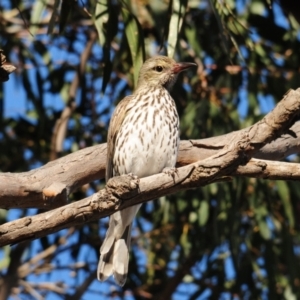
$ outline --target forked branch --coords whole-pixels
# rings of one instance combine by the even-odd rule
[[[41,237],[68,227],[78,225],[107,216],[118,210],[162,196],[177,192],[186,189],[194,188],[216,182],[228,180],[228,176],[246,176],[279,179],[279,174],[288,178],[298,180],[300,176],[300,169],[298,164],[293,164],[265,161],[259,161],[251,158],[259,153],[261,148],[266,144],[278,138],[289,129],[300,108],[300,89],[290,91],[276,107],[259,122],[243,130],[227,135],[227,146],[222,146],[211,156],[180,168],[174,178],[166,174],[159,174],[137,180],[133,179],[129,176],[114,177],[107,183],[106,187],[93,195],[77,202],[31,217],[26,217],[0,226],[0,246],[11,244],[30,239]],[[44,197],[55,198],[55,194],[51,190],[64,191],[66,196],[75,184],[67,186],[69,182],[74,183],[74,167],[66,165],[64,159],[60,159],[43,166],[57,171],[56,176],[61,176],[61,180],[52,180],[52,187],[43,190]],[[69,159],[78,155],[77,159],[86,164],[90,163],[87,158],[90,155],[99,161],[102,156],[102,163],[105,164],[104,145],[96,149],[102,149],[100,157],[96,155],[93,147],[81,151],[81,155],[75,154],[69,155]],[[35,179],[37,185],[28,190],[39,192],[38,172],[31,171],[31,180]],[[88,178],[97,178],[105,169],[98,169]],[[77,169],[84,173],[89,172],[89,168],[80,169],[77,164]],[[180,157],[185,149],[181,149],[181,153],[179,157],[179,162],[184,160]]]

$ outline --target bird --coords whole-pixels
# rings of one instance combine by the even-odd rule
[[[108,131],[107,146],[106,182],[112,177],[128,174],[141,178],[163,172],[174,175],[179,143],[179,118],[174,100],[171,96],[170,92],[180,72],[197,65],[190,62],[177,62],[168,56],[155,56],[145,61],[140,70],[137,85],[132,95],[125,97],[117,106],[111,118]],[[141,205],[139,204],[114,213],[110,216],[108,229],[100,250],[100,257],[97,272],[98,281],[104,281],[112,275],[119,286],[123,286],[126,282],[128,270],[132,223]]]

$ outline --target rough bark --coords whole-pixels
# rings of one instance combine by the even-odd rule
[[[51,162],[37,169],[28,172],[15,174],[9,173],[4,173],[0,174],[0,208],[8,209],[11,208],[28,208],[33,207],[43,209],[51,209],[62,206],[68,203],[68,195],[81,186],[94,180],[104,178],[105,173],[106,153],[106,144],[102,144],[95,146],[86,148]],[[291,90],[271,113],[258,123],[245,129],[220,136],[199,140],[181,141],[177,164],[177,167],[184,166],[207,158],[216,154],[227,146],[234,137],[249,134],[249,138],[252,139],[254,134],[259,137],[266,132],[265,129],[274,126],[277,128],[276,135],[270,135],[263,145],[260,145],[259,149],[248,155],[256,158],[272,160],[278,160],[295,153],[299,153],[300,149],[300,121],[290,126],[295,117],[298,113],[299,89],[295,91]],[[298,173],[294,173],[291,177],[286,175],[287,172],[279,172],[268,163],[269,167],[268,178],[284,179],[297,179]],[[239,170],[239,175],[249,176],[250,171],[246,166]],[[256,177],[264,177],[267,173],[254,173]],[[279,170],[284,170],[288,166],[284,165]],[[261,132],[255,132],[256,128],[260,128]],[[253,144],[258,143],[253,140]],[[293,166],[295,170],[298,168]],[[234,173],[230,175],[238,175]]]
[[[300,88],[296,91],[290,91],[276,107],[260,121],[246,129],[226,135],[226,144],[221,147],[220,136],[214,148],[218,148],[214,155],[177,169],[177,173],[172,177],[167,174],[159,174],[137,180],[127,175],[110,179],[105,188],[91,196],[84,199],[32,217],[26,217],[0,226],[0,246],[19,242],[40,237],[68,227],[81,224],[107,216],[118,210],[162,196],[177,192],[181,190],[199,187],[214,182],[228,180],[228,176],[246,176],[279,179],[291,179],[298,180],[300,175],[300,169],[298,164],[257,160],[251,158],[261,153],[260,149],[266,144],[278,138],[289,129],[300,108]],[[46,204],[51,199],[66,198],[70,191],[83,184],[89,179],[90,181],[104,176],[104,167],[93,169],[93,164],[97,161],[104,166],[105,162],[105,144],[98,147],[92,147],[78,152],[50,163],[39,169],[24,174],[30,173],[29,179],[36,184],[27,185],[23,192],[42,194]],[[184,158],[188,152],[181,144],[181,153],[178,158],[186,163],[190,160],[182,158],[182,153],[185,152]],[[78,167],[78,162],[82,163],[82,168]],[[16,174],[9,174],[9,176],[21,176]],[[195,142],[192,143],[194,152]],[[54,177],[49,176],[50,172]],[[3,174],[4,178],[8,174]]]

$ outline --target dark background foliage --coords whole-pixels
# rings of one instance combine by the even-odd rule
[[[192,61],[198,63],[198,72],[192,70],[180,77],[173,92],[181,119],[181,138],[186,139],[211,137],[240,129],[255,123],[280,100],[288,89],[300,87],[299,66],[299,17],[292,1],[271,2],[260,0],[199,1],[195,0],[151,1],[134,0],[114,1],[41,1],[8,0],[0,2],[0,46],[7,58],[17,69],[8,82],[0,84],[0,172],[23,172],[42,165],[56,158],[85,147],[105,142],[109,118],[116,103],[134,89],[138,70],[144,58],[159,53],[174,56],[177,61]],[[31,299],[85,299],[119,297],[126,299],[260,299],[300,299],[300,242],[299,227],[300,213],[298,184],[294,182],[234,178],[230,183],[214,184],[156,200],[143,206],[136,221],[128,281],[122,289],[115,287],[112,280],[100,285],[95,279],[98,253],[107,225],[105,220],[66,230],[39,240],[0,250],[0,282],[6,283],[13,269],[17,280],[10,284],[10,294]],[[79,200],[103,187],[104,182],[98,181],[83,187],[71,195],[71,201]],[[0,211],[0,222],[37,212],[31,210]],[[66,118],[66,134],[59,145],[55,127],[64,112],[70,112]],[[298,156],[293,156],[291,160],[298,161]],[[16,114],[9,110],[14,107]]]

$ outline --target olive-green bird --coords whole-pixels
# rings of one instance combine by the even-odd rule
[[[106,182],[112,177],[130,173],[141,178],[162,172],[170,173],[175,167],[179,144],[179,119],[175,103],[169,92],[174,84],[180,72],[197,65],[193,63],[176,63],[173,59],[163,56],[157,56],[147,60],[143,65],[140,71],[137,87],[133,94],[124,98],[117,106],[111,119],[108,132],[107,149]],[[117,212],[110,216],[109,225],[104,242],[100,249],[100,258],[97,271],[99,280],[103,281],[112,275],[118,285],[123,286],[126,281],[128,269],[132,222],[141,205],[137,205]]]

